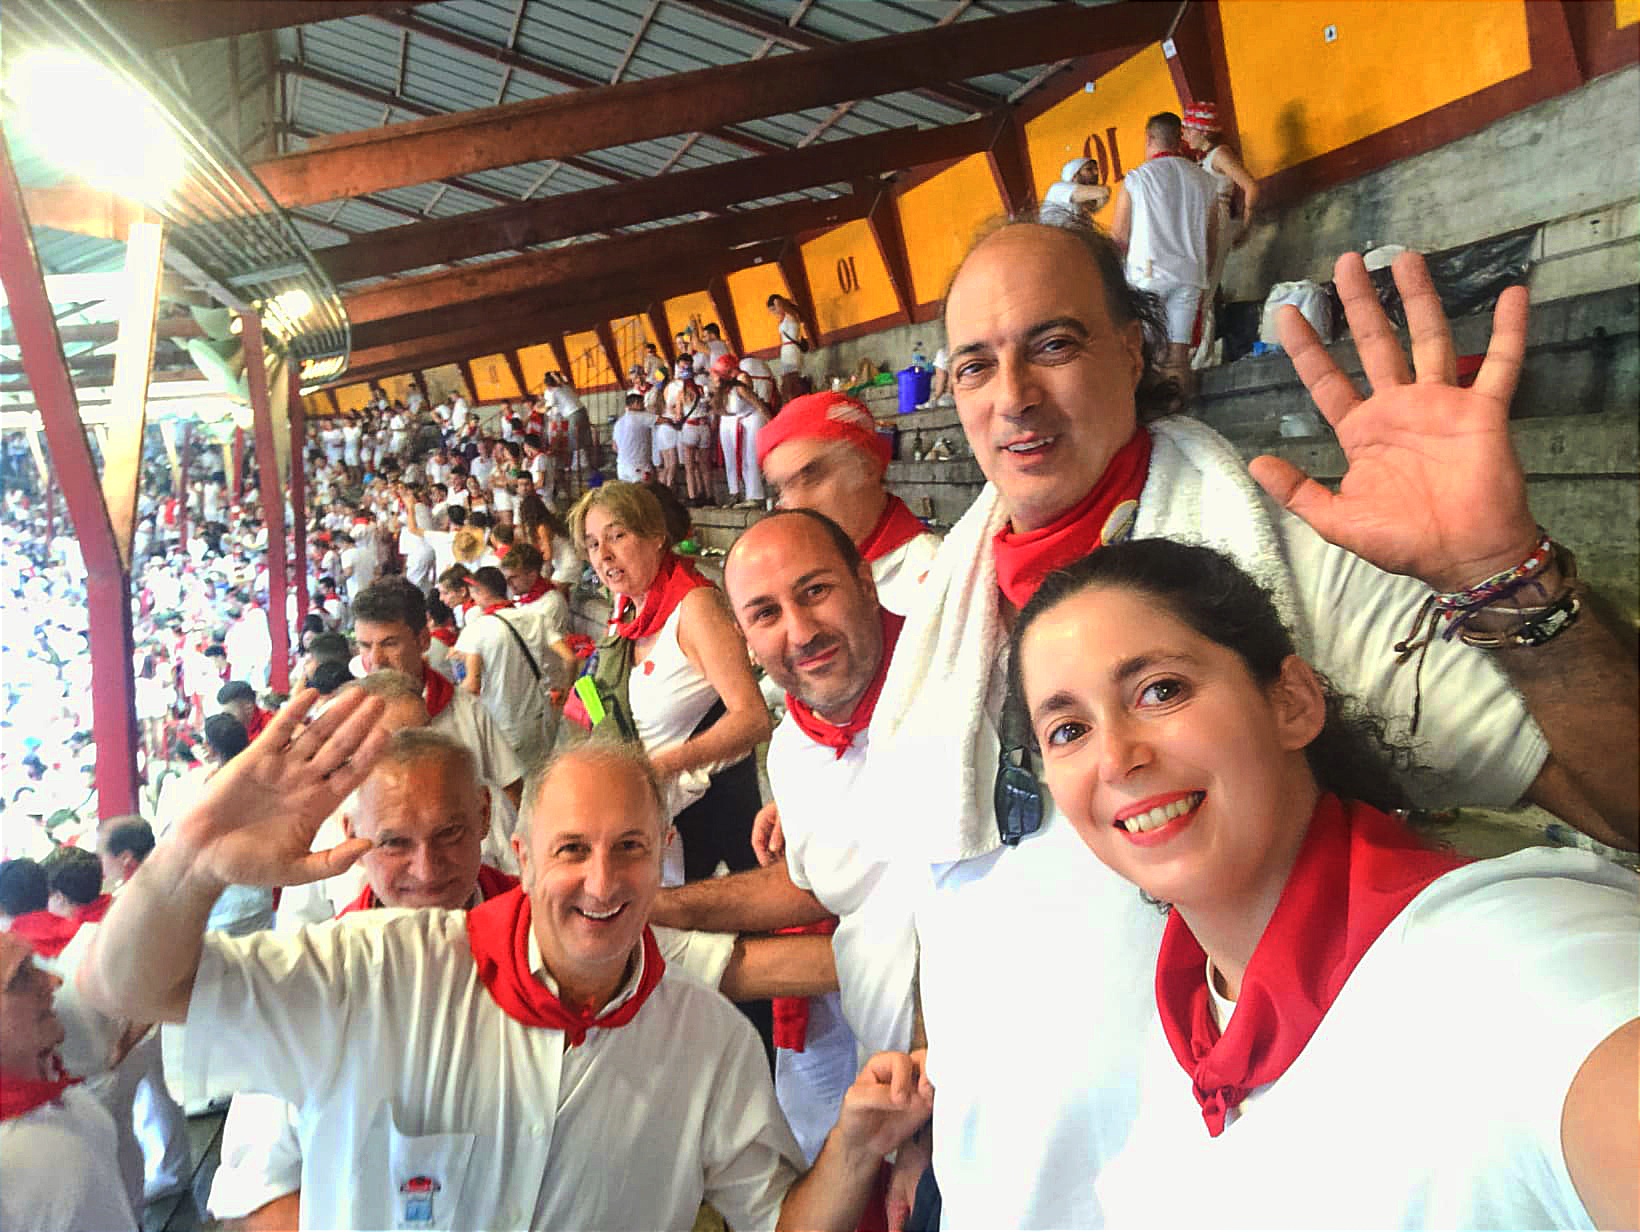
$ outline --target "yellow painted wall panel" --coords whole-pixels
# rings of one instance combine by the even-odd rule
[[[371,398],[369,384],[362,382],[339,387],[336,391],[337,400],[341,410],[345,413],[352,413],[362,410],[369,405]]]
[[[1222,0],[1220,10],[1243,158],[1253,175],[1262,177],[1362,139],[1528,70],[1531,66],[1524,0],[1400,0],[1391,6],[1376,0]]]
[[[609,325],[621,361],[623,385],[626,379],[625,374],[628,368],[635,363],[642,364],[644,342],[656,341],[644,313],[611,321]]]
[[[732,272],[727,279],[729,293],[735,312],[743,344],[750,353],[779,350],[778,324],[766,308],[769,295],[778,294],[790,298],[790,291],[777,264],[771,262]]]
[[[987,157],[977,153],[904,193],[897,201],[916,303],[923,304],[942,298],[947,283],[980,228],[1006,211]]]
[[[522,393],[504,353],[496,353],[489,355],[476,357],[468,361],[478,388],[475,392],[479,402],[488,403],[521,397]]]
[[[385,378],[379,382],[391,402],[403,402],[408,404],[409,393],[414,387],[414,380],[409,373]]]
[[[545,342],[520,349],[516,352],[529,390],[538,391],[542,388],[544,375],[548,372],[556,371],[560,366],[550,344]]]
[[[1615,27],[1620,28],[1640,21],[1640,0],[1615,0]]]
[[[618,383],[618,377],[611,371],[606,357],[594,330],[566,335],[563,340],[572,365],[570,377],[577,390],[583,392],[604,388]]]
[[[817,325],[822,336],[898,312],[898,305],[885,263],[866,220],[858,220],[838,226],[802,246],[801,252],[814,303]]]
[[[447,364],[422,370],[428,387],[430,400],[435,404],[443,401],[450,393],[459,393],[471,398],[473,393],[466,388],[466,382],[458,364]]]
[[[666,300],[663,305],[665,318],[673,335],[685,331],[692,323],[698,330],[708,323],[717,321],[716,309],[710,296],[704,289]]]
[[[1048,186],[1056,181],[1065,162],[1080,156],[1096,158],[1100,167],[1100,183],[1114,186],[1128,170],[1144,161],[1144,126],[1150,116],[1165,111],[1180,112],[1180,102],[1159,43],[1145,48],[1100,77],[1093,91],[1074,94],[1026,124],[1026,140],[1033,181],[1039,202]],[[1094,217],[1108,225],[1112,206],[1108,205]]]

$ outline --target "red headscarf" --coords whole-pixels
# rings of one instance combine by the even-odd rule
[[[698,570],[692,562],[684,560],[668,550],[664,554],[655,577],[644,594],[642,602],[633,610],[631,597],[618,597],[611,623],[612,631],[627,639],[638,641],[659,631],[671,614],[691,590],[712,584]]]
[[[880,663],[866,690],[860,698],[850,719],[842,725],[834,725],[818,717],[809,706],[791,694],[786,693],[786,705],[794,721],[806,735],[817,743],[833,750],[837,759],[841,759],[851,746],[856,736],[867,729],[882,689],[893,651],[904,623],[904,617],[880,608],[883,650]]]
[[[1207,955],[1176,910],[1166,925],[1156,972],[1156,993],[1162,1024],[1176,1058],[1189,1074],[1210,1136],[1222,1133],[1228,1115],[1252,1089],[1278,1079],[1301,1053],[1362,956],[1410,901],[1435,879],[1467,862],[1451,853],[1428,849],[1401,820],[1360,802],[1322,795],[1283,893],[1246,969],[1232,1019],[1222,1036],[1213,1016],[1206,978]]]
[[[868,562],[874,562],[925,532],[926,528],[916,517],[899,497],[890,495],[883,512],[872,529],[858,546],[861,556]]]
[[[1048,574],[1086,556],[1100,546],[1126,537],[1137,511],[1137,501],[1145,483],[1151,451],[1151,438],[1141,427],[1111,459],[1097,483],[1082,501],[1050,525],[1030,532],[1015,532],[1005,526],[993,539],[993,552],[999,587],[1014,607],[1022,609]]]
[[[644,927],[642,938],[642,970],[636,990],[622,1005],[603,1015],[568,1007],[531,973],[528,954],[532,905],[520,887],[467,912],[467,932],[480,978],[502,1011],[527,1026],[565,1031],[568,1047],[582,1045],[589,1029],[615,1029],[631,1022],[662,978],[666,966],[650,927]]]

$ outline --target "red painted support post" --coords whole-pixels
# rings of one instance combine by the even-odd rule
[[[290,503],[293,516],[292,534],[293,560],[292,584],[295,588],[296,610],[296,627],[299,635],[309,610],[309,593],[307,579],[305,464],[306,431],[304,406],[297,381],[293,378],[290,384],[289,404],[290,450]]]
[[[270,688],[277,693],[290,692],[290,639],[286,612],[287,582],[287,544],[284,522],[285,495],[279,477],[270,392],[259,313],[243,313],[242,341],[252,409],[262,514],[267,533],[268,602],[267,615],[271,645]]]
[[[244,430],[236,425],[233,431],[231,453],[233,473],[231,479],[231,498],[234,505],[238,504],[242,497],[245,444]]]
[[[178,469],[177,516],[178,550],[185,555],[187,549],[188,527],[189,480],[193,426],[190,422],[184,424],[180,452],[180,464]]]
[[[86,568],[88,626],[92,665],[92,725],[97,754],[95,777],[100,818],[138,812],[137,747],[129,576],[123,564],[65,358],[8,147],[0,135],[0,281],[6,293],[12,326],[50,447],[53,467],[63,490]]]

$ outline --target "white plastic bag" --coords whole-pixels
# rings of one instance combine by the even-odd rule
[[[1264,304],[1260,325],[1260,340],[1269,346],[1279,348],[1280,340],[1276,325],[1277,311],[1281,306],[1288,304],[1295,306],[1316,331],[1324,343],[1333,341],[1333,323],[1330,299],[1323,288],[1311,280],[1276,283],[1270,291]]]

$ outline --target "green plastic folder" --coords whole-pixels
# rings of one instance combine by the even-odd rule
[[[590,719],[595,726],[603,722],[607,716],[599,694],[596,682],[591,676],[584,675],[575,681],[574,690],[581,700]]]

